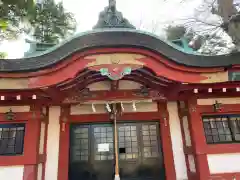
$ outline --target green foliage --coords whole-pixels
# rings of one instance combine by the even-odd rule
[[[32,27],[33,35],[37,41],[45,43],[57,43],[61,40],[71,35],[75,32],[76,26],[76,22],[72,14],[68,12],[66,12],[63,6],[62,2],[56,4],[54,0],[45,0],[40,4],[36,5],[35,13],[33,15],[30,19],[30,23]]]
[[[184,36],[187,30],[186,29],[184,26],[176,25],[178,26],[171,26],[173,25],[169,26],[166,28],[167,39],[170,40],[175,40],[179,39]]]
[[[7,57],[7,53],[3,52],[0,52],[0,59],[5,59]]]
[[[40,42],[51,43],[57,43],[61,40],[74,33],[76,28],[76,22],[72,14],[65,11],[62,3],[58,3],[56,4],[54,0],[45,0],[40,4],[34,4],[34,0],[2,0],[2,4],[0,7],[0,41],[5,40],[9,40],[16,39],[20,34],[24,32],[28,34],[33,36],[36,40]]]
[[[35,1],[31,0],[1,0],[2,2],[2,4],[0,6],[0,41],[4,40],[4,39],[8,40],[9,39],[13,39],[17,37],[22,31],[23,33],[23,27],[21,27],[22,23],[32,12],[34,7],[33,2]]]
[[[204,34],[200,35],[196,33],[193,29],[187,30],[184,26],[178,25],[176,26],[170,26],[166,29],[167,39],[170,41],[172,41],[180,39],[180,38],[186,40],[187,46],[192,48],[195,51],[202,54],[207,55],[216,55],[230,53],[232,50],[232,46],[227,41],[227,40],[222,37],[221,34],[212,33],[210,34]]]
[[[34,8],[35,2],[34,0],[1,0],[3,4],[8,5],[12,5],[16,6],[20,9],[22,9],[29,10]]]
[[[0,28],[4,30],[7,28],[8,24],[6,21],[0,19]]]

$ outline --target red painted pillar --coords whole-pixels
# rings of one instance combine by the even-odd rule
[[[37,178],[37,165],[25,165],[24,167],[23,180],[36,180]]]
[[[69,107],[62,107],[61,110],[61,115],[59,123],[60,123],[60,130],[59,155],[58,174],[58,180],[68,180],[68,176],[69,158],[69,148],[70,130],[70,126],[69,122],[67,122],[69,119],[69,111],[70,111]]]
[[[195,176],[191,173],[190,166],[188,159],[188,155],[192,153],[188,153],[191,152],[192,152],[192,147],[188,147],[186,141],[185,131],[184,129],[183,118],[184,116],[188,116],[188,112],[186,110],[186,102],[183,102],[183,106],[182,107],[179,101],[178,103],[178,114],[180,122],[181,131],[183,144],[185,159],[187,170],[187,175],[189,180],[194,180],[195,177],[192,176]]]
[[[189,122],[189,126],[191,137],[192,144],[194,152],[195,162],[197,172],[199,180],[208,180],[210,176],[210,174],[208,164],[206,150],[205,152],[206,146],[206,142],[204,132],[203,125],[200,112],[197,105],[197,99],[190,99],[188,102]]]
[[[39,147],[40,141],[41,121],[41,109],[38,107],[31,107],[32,115],[31,119],[29,119],[26,125],[25,137],[24,142],[25,140],[24,154],[26,157],[28,162],[32,162],[24,165],[24,167],[23,180],[36,180],[37,178],[38,169],[39,159]]]
[[[158,103],[158,109],[160,117],[160,136],[162,140],[162,145],[164,161],[165,168],[166,180],[176,180],[176,173],[175,169],[174,160],[173,154],[171,137],[169,123],[169,116],[166,103]]]
[[[44,119],[45,125],[44,140],[44,151],[43,149],[44,160],[42,168],[42,179],[40,180],[45,180],[46,163],[47,149],[48,132],[49,116],[49,107],[46,108],[46,113],[47,113]]]

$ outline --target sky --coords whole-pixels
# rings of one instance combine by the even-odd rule
[[[122,12],[124,17],[128,19],[133,25],[142,30],[158,34],[159,35],[163,34],[163,30],[166,25],[175,23],[181,19],[185,19],[194,16],[195,10],[201,4],[202,0],[185,0],[185,2],[181,3],[182,0],[116,0],[117,4],[117,9]],[[89,30],[95,25],[98,19],[98,15],[104,8],[108,4],[108,0],[62,0],[66,10],[73,13],[77,22],[77,32],[81,32]],[[19,58],[24,55],[24,51],[28,50],[29,46],[25,44],[24,37],[21,37],[18,41],[3,42],[0,46],[0,51],[8,52],[8,58]]]
[[[175,20],[181,18],[192,16],[196,7],[203,1],[201,0],[185,0],[185,3],[179,3],[183,0],[116,0],[117,4],[117,9],[122,12],[124,16],[133,24],[138,27],[141,25],[141,29],[146,29],[151,30],[151,26],[157,23],[161,26],[166,23],[170,23]],[[108,5],[108,0],[63,0],[64,5],[69,11],[74,13],[78,23],[78,31],[83,31],[91,29],[97,21],[99,13],[104,9],[104,7]],[[86,3],[81,3],[81,1],[84,2]]]

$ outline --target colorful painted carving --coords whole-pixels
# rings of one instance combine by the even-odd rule
[[[142,67],[143,66],[127,64],[126,65],[122,64],[104,64],[102,65],[89,67],[89,69],[100,72],[102,76],[106,76],[112,80],[119,80],[123,78],[125,76],[131,74],[132,71],[138,69]]]
[[[84,59],[89,59],[90,61],[87,66],[89,69],[100,72],[102,76],[106,76],[112,80],[118,80],[122,79],[125,75],[129,75],[132,71],[137,69],[142,68],[144,63],[138,61],[137,58],[142,57],[142,56],[134,54],[127,54],[122,53],[118,54],[103,54],[96,56],[91,57],[87,57]]]
[[[131,73],[132,70],[131,67],[116,67],[114,68],[102,68],[101,67],[100,72],[102,76],[106,76],[112,80],[119,80],[121,79],[126,75],[132,74]]]

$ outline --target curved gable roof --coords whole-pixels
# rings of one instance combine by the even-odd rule
[[[107,47],[134,47],[147,49],[154,52],[166,57],[170,61],[183,65],[193,67],[226,67],[238,64],[240,64],[240,52],[231,54],[214,56],[207,56],[192,54],[188,54],[165,42],[161,40],[157,37],[151,34],[140,31],[129,29],[114,28],[110,29],[103,29],[95,30],[83,33],[68,40],[63,43],[56,46],[41,54],[37,56],[25,58],[17,59],[4,59],[0,60],[0,72],[20,72],[29,71],[27,72],[35,71],[53,66],[57,63],[62,61],[71,55],[76,52],[83,51],[94,48]]]

